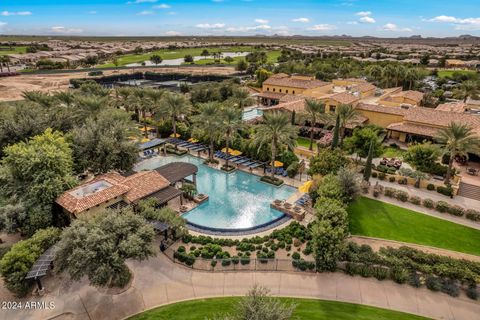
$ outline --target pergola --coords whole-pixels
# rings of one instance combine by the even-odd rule
[[[25,277],[25,280],[29,280],[32,279],[36,281],[39,290],[44,289],[41,283],[40,278],[46,275],[49,269],[52,269],[52,264],[54,259],[55,245],[53,245],[44,252],[37,260],[33,265],[28,273]]]

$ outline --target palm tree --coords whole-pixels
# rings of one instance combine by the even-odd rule
[[[193,117],[194,128],[199,131],[199,134],[207,139],[209,144],[209,160],[213,162],[214,150],[214,143],[219,140],[220,136],[221,122],[219,119],[219,111],[221,107],[220,103],[210,102],[211,103],[200,104],[199,109],[200,113]]]
[[[320,119],[325,117],[325,104],[319,101],[311,99],[306,99],[305,106],[305,112],[300,116],[307,118],[310,124],[310,141],[309,150],[311,151],[313,150],[314,136],[314,128],[316,124]]]
[[[243,128],[242,115],[242,110],[234,107],[227,106],[221,110],[220,115],[221,123],[220,125],[223,132],[226,143],[226,152],[228,156],[229,150],[231,143],[232,139],[236,136],[241,128]],[[227,157],[226,164],[227,169],[229,163]]]
[[[464,156],[468,157],[468,153],[475,153],[480,154],[480,137],[474,133],[473,129],[466,124],[451,122],[448,127],[440,129],[436,138],[439,143],[443,145],[443,151],[445,155],[448,155],[449,159],[445,182],[447,185],[450,181],[453,163],[456,155]]]
[[[297,135],[296,128],[291,124],[288,113],[275,111],[273,112],[268,112],[263,115],[264,122],[258,125],[254,137],[254,141],[259,150],[266,144],[270,144],[271,148],[271,161],[272,167],[277,155],[277,148],[283,148],[286,146],[291,149],[293,149],[296,143]],[[271,177],[274,178],[274,170],[272,170]]]
[[[184,115],[188,115],[191,109],[190,105],[185,96],[177,93],[170,92],[166,92],[163,97],[158,110],[155,115],[157,119],[160,118],[166,117],[170,118],[172,122],[173,132],[175,138],[177,134],[176,127],[176,123],[177,119]]]
[[[457,92],[458,95],[463,98],[463,102],[467,102],[468,98],[474,96],[478,94],[480,90],[479,89],[480,85],[478,82],[471,80],[467,80],[462,83],[459,89]]]
[[[347,124],[351,121],[355,120],[359,115],[359,113],[352,105],[342,104],[338,106],[336,110],[339,117],[340,122],[339,123],[339,128],[340,138],[339,145],[342,146],[344,137],[345,135],[345,128]]]

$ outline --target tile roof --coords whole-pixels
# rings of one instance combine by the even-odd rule
[[[392,107],[380,105],[368,104],[363,103],[359,103],[356,107],[356,109],[361,110],[376,112],[381,113],[397,115],[405,115],[408,111],[409,110],[397,107]]]
[[[65,192],[56,199],[56,203],[61,206],[69,212],[75,214],[80,213],[86,210],[119,197],[123,197],[129,203],[138,201],[138,200],[169,186],[169,181],[155,171],[143,171],[124,178],[120,173],[112,172],[98,176],[93,180],[83,184]],[[74,192],[100,181],[109,183],[106,188],[93,192],[84,196],[78,196]]]
[[[288,87],[304,89],[311,89],[325,86],[330,84],[330,83],[317,80],[305,80],[296,78],[292,78],[292,77],[285,74],[274,74],[262,83],[265,85],[270,85]]]

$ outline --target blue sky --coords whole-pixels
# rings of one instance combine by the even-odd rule
[[[279,0],[130,0],[0,0],[0,34],[75,35],[109,35],[113,36],[130,35],[134,36],[197,35],[253,35],[257,34],[272,35],[340,35],[394,37],[416,35],[441,37],[465,34],[480,35],[480,7],[479,0],[459,0],[455,1],[433,0]]]

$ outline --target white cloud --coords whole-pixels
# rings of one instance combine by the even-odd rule
[[[32,15],[32,12],[28,11],[22,11],[16,12],[4,11],[0,13],[0,15],[5,16],[27,16]]]
[[[370,11],[359,11],[361,12],[357,12],[356,15],[359,16],[364,17],[372,15],[372,12]]]
[[[143,11],[142,11],[138,13],[137,14],[137,15],[142,16],[154,15],[155,13],[152,11],[145,10]]]
[[[156,5],[152,8],[157,9],[167,9],[171,8],[171,6],[167,4],[163,4],[165,3],[157,5]]]
[[[425,21],[433,22],[448,23],[452,23],[455,27],[456,30],[480,30],[480,17],[474,18],[459,18],[451,16],[441,15],[427,20]]]
[[[308,18],[301,17],[303,18],[298,18],[292,19],[292,22],[306,23],[310,22],[310,19]]]
[[[269,20],[263,19],[255,19],[255,22],[262,24],[266,24],[269,23]]]
[[[399,28],[396,24],[392,23],[388,23],[383,26],[382,25],[382,30],[388,31],[403,32],[411,32],[414,31],[410,28]]]
[[[64,34],[78,34],[83,32],[83,30],[82,29],[74,28],[66,28],[63,26],[55,26],[50,28],[53,33]]]
[[[206,29],[220,29],[225,27],[225,24],[223,23],[216,23],[212,24],[208,23],[204,23],[200,24],[197,24],[196,26],[197,28]]]
[[[369,16],[364,16],[360,18],[359,21],[363,23],[367,23],[371,24],[376,23],[376,20],[373,18]]]
[[[134,1],[130,1],[126,3],[129,4],[135,4],[150,3],[155,3],[158,1],[156,0],[136,0]]]
[[[311,27],[306,30],[317,31],[324,31],[335,30],[336,28],[336,26],[328,24],[318,24]]]
[[[179,32],[175,31],[169,31],[165,32],[165,35],[168,36],[178,36],[183,35]]]

